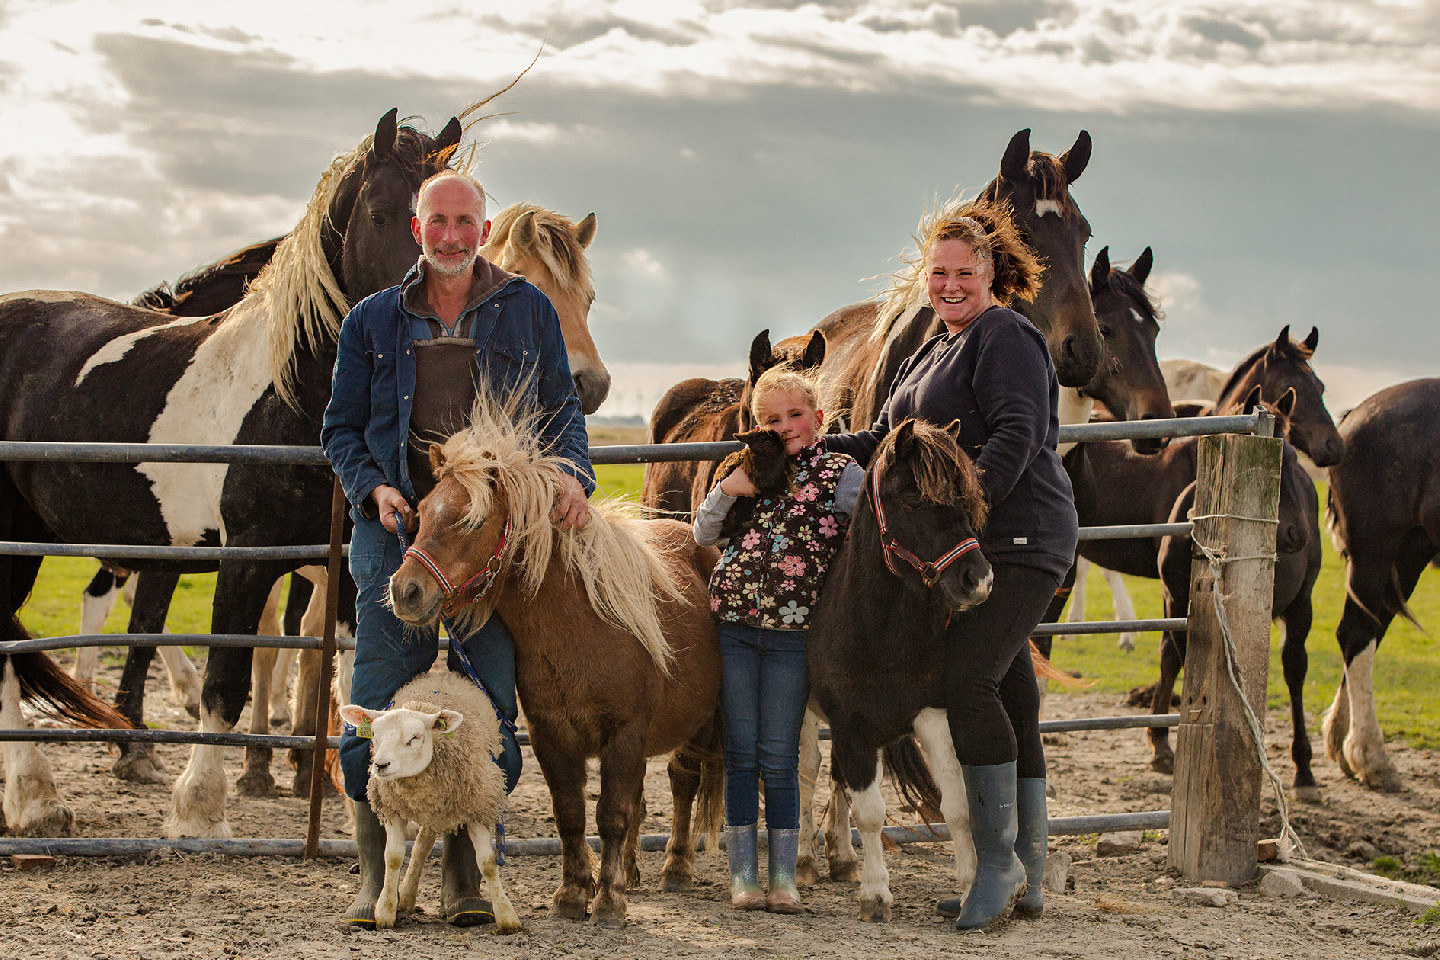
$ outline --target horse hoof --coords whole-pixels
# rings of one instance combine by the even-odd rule
[[[855,882],[859,880],[860,869],[858,861],[853,860],[845,861],[830,861],[829,866],[829,873],[832,881],[843,882]]]
[[[880,898],[861,899],[858,915],[858,919],[862,922],[877,923],[887,923],[892,920],[893,912],[893,906]]]
[[[808,857],[797,861],[795,879],[798,886],[813,886],[819,882],[819,875],[814,857]]]
[[[129,782],[151,784],[162,783],[165,779],[161,772],[162,768],[152,749],[138,749],[121,755],[112,768],[113,775],[118,779]]]
[[[200,720],[201,706],[198,700],[194,702],[187,702],[184,706],[185,712],[193,719]]]
[[[1386,793],[1394,793],[1403,791],[1403,784],[1395,768],[1387,766],[1372,770],[1361,771],[1358,778],[1361,784],[1374,791]]]
[[[1172,753],[1168,755],[1158,755],[1152,758],[1150,765],[1153,770],[1163,774],[1170,775],[1174,775],[1174,757]]]
[[[1312,784],[1305,786],[1296,786],[1292,788],[1292,796],[1296,801],[1309,804],[1318,804],[1323,802],[1323,794],[1318,786]]]
[[[598,909],[591,915],[591,923],[598,927],[606,929],[622,929],[626,923],[626,918],[624,909],[605,908],[607,909]]]
[[[684,874],[666,874],[662,880],[662,891],[668,893],[682,893],[689,892],[693,885],[691,876]]]
[[[563,887],[554,894],[553,900],[555,912],[561,917],[568,920],[577,921],[584,921],[588,914],[586,898],[583,891],[571,890]]]
[[[274,797],[278,793],[274,779],[268,770],[247,770],[237,781],[236,787],[239,795],[254,798]]]
[[[633,889],[638,888],[641,882],[641,875],[638,866],[632,864],[626,868],[627,889]]]
[[[40,838],[53,838],[68,837],[73,834],[74,816],[69,807],[57,801],[29,804],[22,813],[13,833],[18,836]]]

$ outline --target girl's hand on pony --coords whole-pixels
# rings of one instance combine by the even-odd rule
[[[755,497],[759,495],[759,491],[744,470],[738,467],[722,480],[720,484],[721,491],[727,495],[734,497]]]

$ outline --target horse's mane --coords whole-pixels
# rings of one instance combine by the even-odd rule
[[[637,637],[661,671],[667,673],[673,654],[661,627],[658,600],[683,598],[674,570],[654,536],[653,526],[643,522],[638,507],[623,500],[592,501],[589,522],[583,530],[556,531],[550,516],[567,460],[542,453],[536,427],[542,415],[522,409],[517,400],[501,401],[482,392],[473,406],[469,426],[443,443],[444,462],[435,479],[453,476],[471,498],[465,522],[473,528],[482,524],[489,516],[497,490],[508,506],[512,523],[513,553],[522,585],[533,595],[538,590],[558,550],[560,562],[583,583],[588,602],[605,621]]]
[[[897,439],[905,422],[889,432],[874,455],[873,466],[877,480],[883,481],[887,473],[899,463],[908,464],[922,497],[931,503],[942,504],[958,502],[966,511],[972,529],[978,533],[983,529],[988,518],[988,508],[977,467],[946,431],[922,421],[910,420],[913,441],[903,460],[897,448]]]
[[[557,282],[565,290],[588,299],[594,298],[594,283],[588,259],[576,237],[576,225],[569,218],[539,205],[521,202],[506,207],[495,216],[490,235],[480,254],[491,262],[503,267],[501,253],[508,245],[515,222],[526,213],[534,213],[538,254]]]
[[[1124,297],[1145,310],[1147,316],[1158,324],[1162,324],[1165,317],[1158,298],[1154,296],[1132,275],[1128,271],[1112,268],[1106,284],[1113,288]]]
[[[1256,348],[1235,367],[1219,393],[1219,398],[1227,397],[1271,349],[1276,346],[1276,340]],[[1312,354],[1301,344],[1288,337],[1279,350],[1286,360],[1293,362],[1302,370],[1310,370],[1309,360]]]

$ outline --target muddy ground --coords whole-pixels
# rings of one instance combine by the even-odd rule
[[[59,858],[51,866],[20,872],[7,860],[0,867],[0,956],[29,958],[320,957],[615,956],[668,960],[688,956],[763,958],[988,955],[1109,960],[1119,957],[1300,958],[1440,956],[1440,923],[1426,927],[1400,909],[1305,896],[1285,900],[1245,887],[1236,905],[1221,908],[1181,905],[1172,892],[1163,833],[1151,834],[1137,853],[1099,858],[1094,837],[1055,838],[1051,848],[1073,857],[1067,892],[1048,895],[1045,916],[989,934],[961,936],[932,912],[935,899],[954,893],[948,844],[913,845],[888,856],[896,907],[894,923],[876,926],[855,921],[855,884],[825,881],[804,891],[807,913],[792,917],[729,911],[724,854],[701,854],[693,893],[661,894],[656,883],[664,855],[642,855],[643,884],[630,894],[628,927],[616,932],[561,920],[547,908],[560,874],[558,858],[512,857],[502,876],[526,929],[503,939],[487,928],[455,929],[438,920],[438,866],[432,865],[421,888],[422,914],[387,932],[349,932],[335,923],[357,887],[351,861],[164,854],[139,859]],[[1344,778],[1327,759],[1315,763],[1324,801],[1294,806],[1293,820],[1311,856],[1360,867],[1383,855],[1414,863],[1440,845],[1440,769],[1432,753],[1390,744],[1407,789],[1397,794],[1375,794]],[[1168,809],[1170,778],[1151,772],[1143,732],[1053,734],[1046,739],[1057,792],[1050,815]],[[160,837],[170,784],[142,785],[117,782],[109,773],[113,758],[102,744],[49,747],[63,794],[75,810],[79,836]],[[226,751],[232,791],[228,813],[237,837],[303,837],[308,802],[287,796],[255,800],[233,796],[241,750]],[[511,837],[553,836],[548,793],[530,756],[508,820]],[[1133,713],[1109,695],[1051,695],[1051,717]],[[646,834],[667,832],[669,798],[662,762],[650,764]],[[151,718],[159,725],[194,728],[184,713],[166,702],[158,672],[150,689]],[[1271,715],[1269,753],[1287,782],[1290,775],[1285,718]],[[347,837],[342,803],[327,798],[322,837]],[[189,748],[160,747],[171,780],[182,770]],[[292,774],[278,757],[272,769],[287,789]],[[1275,830],[1274,802],[1266,799],[1267,824]],[[891,803],[895,823],[914,820]]]

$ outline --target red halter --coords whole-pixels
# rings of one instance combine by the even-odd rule
[[[418,545],[409,546],[405,552],[404,557],[414,556],[431,575],[441,589],[444,597],[442,616],[448,619],[463,607],[475,603],[485,596],[495,579],[512,529],[511,520],[508,516],[493,552],[483,568],[459,586],[455,587],[436,562]]]
[[[879,472],[872,472],[869,494],[879,527],[884,558],[888,569],[898,577],[902,572],[897,563],[896,558],[904,561],[916,570],[927,588],[933,589],[946,568],[961,557],[979,548],[980,544],[976,538],[972,537],[962,541],[939,558],[933,562],[922,561],[913,553],[901,545],[888,531],[878,488]]]

